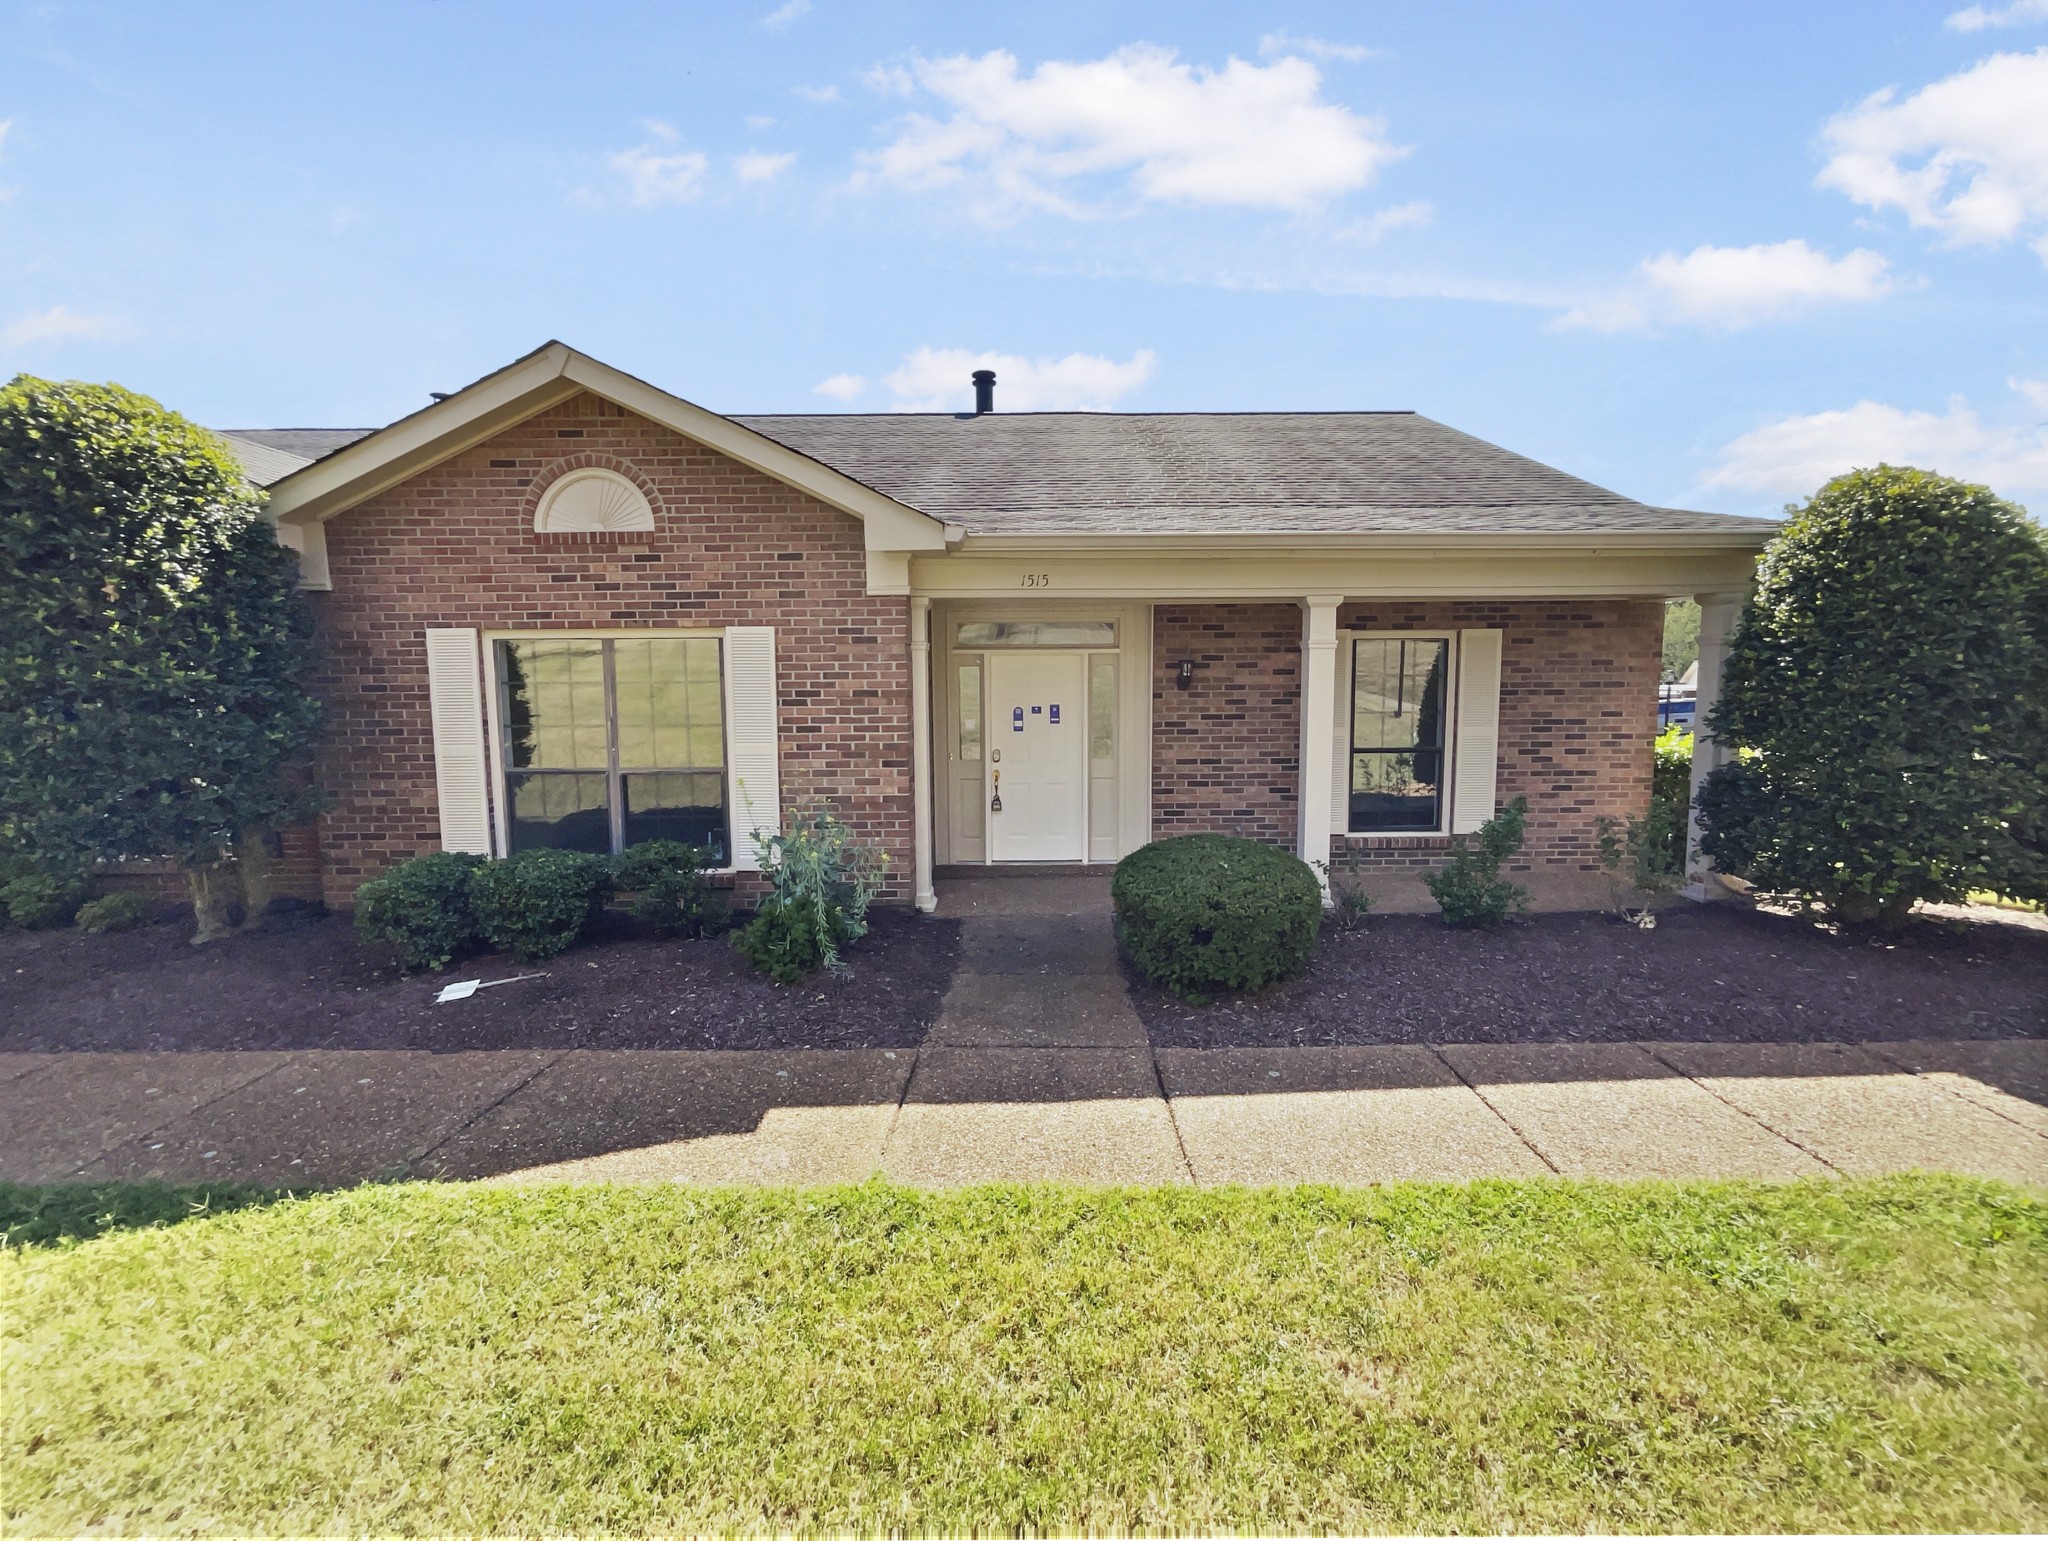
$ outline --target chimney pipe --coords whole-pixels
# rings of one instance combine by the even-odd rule
[[[975,393],[975,415],[991,414],[994,410],[994,389],[996,378],[994,370],[982,369],[973,372],[972,377]]]

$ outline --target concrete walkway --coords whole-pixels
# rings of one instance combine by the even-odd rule
[[[1785,1178],[1931,1168],[2048,1185],[2048,1045],[2026,1040],[1848,1045],[1564,1044],[1153,1051],[1121,985],[1098,879],[950,883],[947,911],[964,917],[962,965],[922,1049],[766,1052],[583,1051],[0,1054],[0,1180],[35,1182],[144,1178],[334,1185],[391,1177],[821,1183],[870,1178],[937,1186],[1007,1179],[1097,1183],[1367,1183],[1504,1176]]]

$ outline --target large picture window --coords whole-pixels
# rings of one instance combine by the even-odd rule
[[[543,638],[500,640],[496,645],[504,751],[504,784],[510,849],[559,848],[605,854],[651,839],[669,839],[709,848],[720,865],[729,860],[721,642],[715,638]]]
[[[1444,637],[1363,637],[1353,641],[1352,700],[1350,730],[1349,833],[1430,832],[1442,828],[1445,760],[1445,732],[1449,639]]]

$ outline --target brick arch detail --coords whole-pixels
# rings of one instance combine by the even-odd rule
[[[588,469],[603,469],[620,475],[632,483],[648,500],[653,517],[658,521],[666,518],[669,512],[653,480],[631,461],[618,456],[586,450],[549,462],[532,479],[525,491],[520,510],[521,527],[532,537],[544,540],[573,540],[614,539],[627,535],[644,539],[647,532],[548,532],[534,530],[539,503],[553,484],[572,472]]]

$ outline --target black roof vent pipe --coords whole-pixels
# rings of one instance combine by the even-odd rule
[[[982,369],[973,372],[971,376],[975,392],[975,414],[980,415],[994,413],[994,389],[996,378],[994,370]]]

